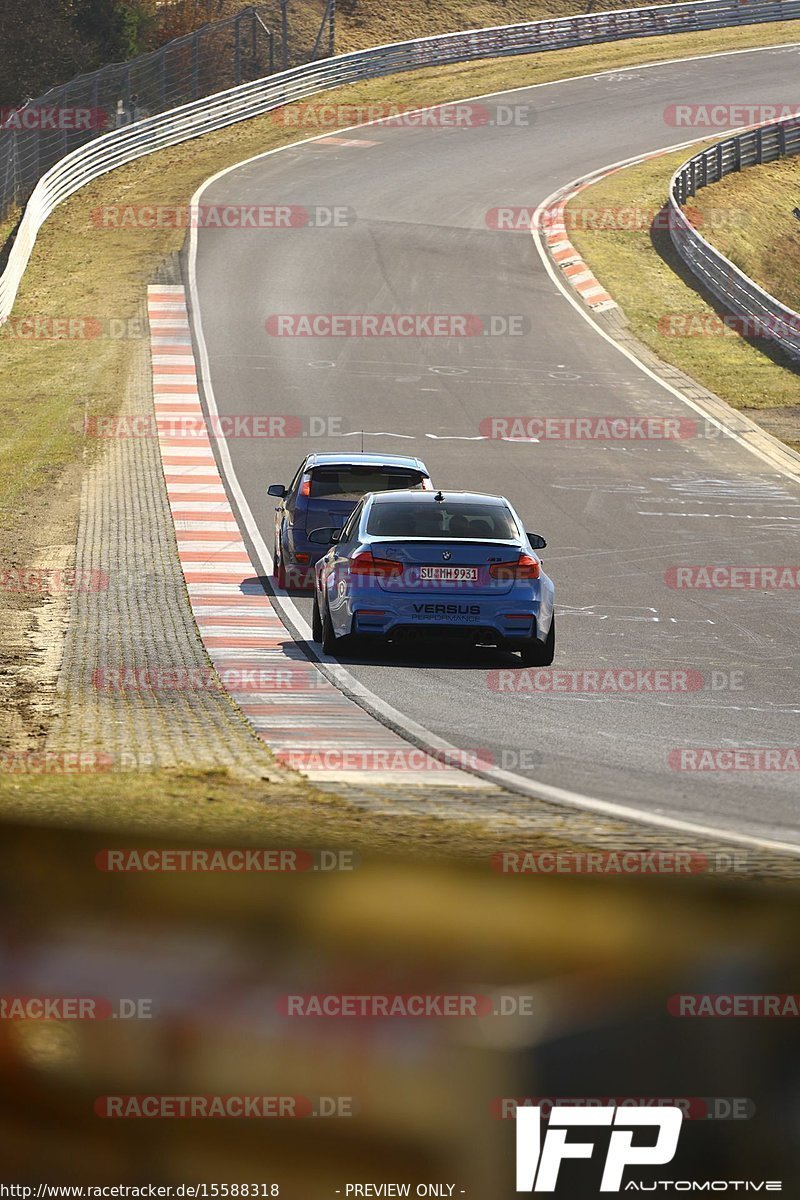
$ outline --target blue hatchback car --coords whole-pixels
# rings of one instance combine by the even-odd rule
[[[275,514],[274,555],[274,573],[278,586],[287,589],[313,586],[313,567],[324,552],[322,546],[309,542],[308,533],[321,525],[340,529],[366,492],[406,489],[432,489],[429,473],[423,462],[415,457],[386,454],[356,453],[347,454],[311,453],[303,460],[289,485],[275,484],[269,486],[267,494],[281,500]]]
[[[341,530],[322,527],[310,532],[311,543],[331,545],[316,567],[312,637],[331,655],[346,647],[350,638],[365,646],[374,639],[461,638],[472,644],[491,645],[520,652],[524,665],[551,665],[555,651],[554,588],[535,552],[547,545],[542,535],[526,533],[519,517],[505,497],[468,492],[424,492],[405,490],[364,495]]]

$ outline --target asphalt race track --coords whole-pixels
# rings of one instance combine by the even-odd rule
[[[666,123],[664,109],[679,102],[791,103],[796,96],[800,49],[791,46],[636,68],[495,96],[486,105],[531,105],[530,124],[447,129],[374,126],[336,136],[357,144],[311,142],[242,165],[208,185],[200,203],[348,206],[358,218],[344,228],[198,231],[197,292],[214,396],[221,414],[286,414],[339,420],[339,435],[270,440],[246,437],[227,441],[235,474],[270,550],[274,504],[266,496],[267,483],[288,482],[305,451],[360,447],[360,438],[340,435],[364,429],[364,446],[423,456],[438,486],[502,492],[549,543],[543,559],[556,584],[559,669],[692,668],[704,674],[703,687],[688,693],[619,695],[506,693],[492,690],[490,671],[521,672],[518,658],[490,650],[389,650],[347,666],[364,685],[427,729],[468,750],[490,751],[499,765],[532,779],[635,808],[799,844],[797,771],[685,772],[670,766],[669,752],[679,747],[789,747],[799,744],[797,591],[682,591],[665,586],[665,571],[677,564],[796,564],[800,559],[800,485],[728,437],[703,435],[668,441],[561,440],[513,443],[479,438],[481,421],[496,415],[696,418],[696,414],[595,333],[549,278],[529,234],[487,229],[485,214],[496,206],[536,206],[558,187],[615,161],[685,141],[694,134]],[[524,314],[530,331],[521,336],[386,338],[281,338],[265,333],[270,313],[391,313]],[[302,596],[297,605],[310,620],[311,598]]]

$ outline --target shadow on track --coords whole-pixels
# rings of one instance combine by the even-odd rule
[[[509,651],[487,646],[474,646],[468,643],[450,642],[419,640],[400,642],[386,642],[376,639],[375,645],[371,647],[360,644],[343,648],[335,657],[342,665],[356,665],[383,666],[404,669],[468,670],[475,671],[495,669],[502,667],[524,669],[519,656]]]

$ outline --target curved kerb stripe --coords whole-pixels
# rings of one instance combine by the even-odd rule
[[[568,237],[564,212],[568,201],[590,184],[586,183],[576,186],[543,214],[547,222],[544,237],[549,255],[569,283],[578,293],[590,309],[598,312],[618,307],[616,303],[597,279]]]

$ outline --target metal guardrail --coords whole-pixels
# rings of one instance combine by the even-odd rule
[[[41,177],[30,198],[0,281],[0,323],[9,316],[39,230],[55,207],[93,179],[139,157],[263,113],[329,88],[420,68],[635,38],[800,18],[800,0],[700,0],[696,3],[682,3],[604,12],[438,35],[380,46],[311,63],[213,95],[99,136],[66,156]]]
[[[727,138],[701,151],[681,166],[671,180],[668,202],[668,222],[671,240],[682,260],[702,283],[737,319],[736,328],[747,336],[768,337],[777,342],[792,359],[800,362],[800,314],[787,307],[760,287],[706,240],[693,226],[681,206],[700,189],[746,167],[774,161],[782,157],[800,154],[800,113],[780,122],[750,130]]]

